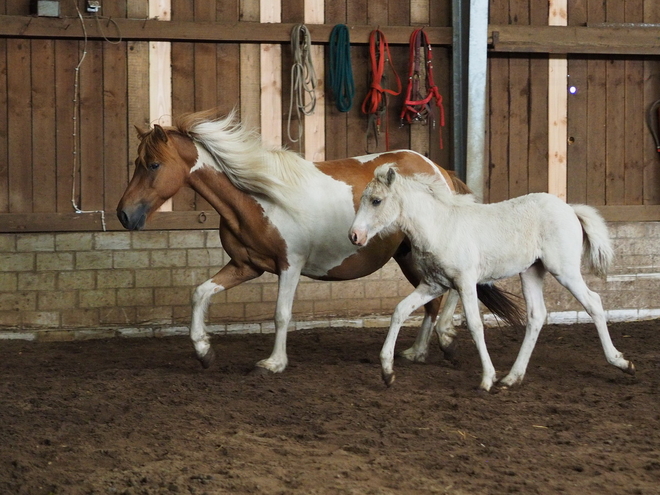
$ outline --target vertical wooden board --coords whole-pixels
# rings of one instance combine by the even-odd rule
[[[346,134],[346,156],[363,155],[366,151],[366,118],[361,112],[360,107],[368,87],[368,47],[363,44],[361,49],[358,45],[351,45],[351,52],[352,67],[355,84],[355,96],[352,109],[345,114],[346,126],[343,132]],[[345,23],[349,26],[356,25],[368,25],[368,4],[367,0],[347,1],[346,10],[346,19]],[[334,99],[328,104],[335,108]]]
[[[260,91],[260,46],[256,44],[241,44],[240,49],[240,114],[243,125],[252,128],[260,129],[261,122],[260,117],[261,108]]]
[[[567,203],[587,203],[587,145],[590,131],[587,126],[588,85],[587,80],[587,61],[581,58],[568,57],[569,87],[574,87],[576,92],[568,94],[568,106],[567,137],[568,141],[567,154]]]
[[[509,165],[509,197],[516,197],[528,193],[529,134],[529,113],[530,82],[529,59],[519,56],[511,56],[509,62],[509,82],[510,86],[509,121],[509,132],[510,140],[508,161]]]
[[[321,45],[314,45],[310,48],[312,61],[316,75],[316,88],[315,92],[316,102],[316,106],[314,112],[310,115],[305,117],[304,122],[304,139],[305,157],[310,160],[315,161],[324,161],[326,156],[325,147],[325,88],[324,84],[325,66],[324,47]],[[323,0],[306,0],[304,4],[304,22],[310,24],[323,24],[325,21]]]
[[[625,187],[624,205],[638,205],[643,204],[643,177],[644,155],[644,134],[648,132],[645,123],[645,118],[646,107],[644,103],[644,62],[640,59],[629,59],[624,62],[625,83],[624,150],[624,179]],[[640,23],[644,21],[644,0],[627,0],[624,14],[626,23]]]
[[[260,62],[261,92],[260,96],[261,104],[261,133],[263,141],[267,146],[280,147],[282,143],[282,44],[261,44],[260,49]],[[260,0],[260,23],[281,23],[281,0]]]
[[[33,212],[52,212],[56,210],[56,170],[54,166],[56,155],[55,129],[56,125],[55,100],[54,42],[50,40],[32,40],[31,45],[32,55],[31,60],[32,72],[35,76],[32,81],[32,127],[31,132],[33,136],[32,144],[33,168]]]
[[[74,69],[79,61],[78,41],[58,40],[55,44],[55,95],[56,99],[55,106],[57,120],[56,133],[56,152],[57,212],[72,212],[72,184],[74,164],[74,101],[74,84],[75,74]]]
[[[222,114],[227,114],[235,108],[239,109],[240,95],[240,50],[238,44],[227,44],[218,44],[216,55],[217,55],[217,73],[216,77],[218,82],[217,86],[216,103],[219,110]]]
[[[567,150],[567,203],[587,203],[587,143],[589,131],[587,127],[587,97],[588,93],[587,66],[587,61],[579,55],[568,57],[568,87],[575,87],[575,92],[567,95],[567,137],[568,141]],[[587,19],[587,0],[577,0],[569,2],[568,25],[573,26],[580,26],[585,24]]]
[[[620,205],[625,203],[625,144],[624,121],[621,117],[625,115],[625,62],[621,57],[609,59],[607,66],[607,80],[606,84],[607,100],[606,154],[606,204]],[[626,2],[609,2],[606,9],[606,22],[623,23],[625,19],[624,7]]]
[[[548,98],[548,64],[547,56],[530,57],[530,88],[528,116],[529,120],[528,171],[528,192],[548,192],[548,170],[547,166],[548,148],[548,108],[547,104]]]
[[[587,71],[588,76],[587,117],[587,127],[589,131],[587,150],[587,203],[594,205],[605,205],[605,159],[605,130],[607,125],[606,116],[606,60],[602,57],[595,56],[588,60]],[[588,0],[587,7],[587,17],[586,22],[592,24],[605,22],[605,7],[603,2],[599,0]]]
[[[347,145],[347,115],[337,110],[330,96],[328,96],[325,106],[325,145],[326,159],[336,159],[348,156]],[[325,2],[325,22],[329,24],[334,25],[347,22],[347,6],[346,1],[336,2]],[[327,81],[328,71],[324,70],[325,74],[324,82]],[[325,94],[329,95],[330,88],[326,88]],[[326,60],[327,67],[327,50],[325,50]]]
[[[282,134],[282,144],[284,147],[304,153],[304,144],[305,138],[299,139],[299,135],[303,128],[305,116],[301,114],[299,121],[296,113],[296,109],[291,106],[291,70],[294,63],[291,44],[285,41],[282,45],[282,58],[281,62],[282,68],[281,78],[282,84],[282,92],[281,101],[283,114],[281,136]],[[281,22],[294,24],[301,23],[305,23],[304,12],[304,0],[294,0],[281,3]],[[290,118],[291,122],[290,131],[288,124]],[[290,134],[292,139],[288,139]]]
[[[430,156],[430,141],[432,138],[432,130],[434,123],[430,121],[428,126],[411,125],[404,128],[409,132],[409,147],[414,150],[426,156]],[[408,5],[409,7],[409,14],[403,18],[407,19],[412,26],[428,26],[430,22],[429,2],[422,0],[410,0]],[[397,107],[399,112],[393,112],[396,116],[394,122],[396,122],[396,117],[400,117],[400,111],[405,100],[406,88],[408,83],[410,50],[409,47],[401,51],[401,64],[395,64],[395,67],[400,66],[405,68],[402,74],[404,87],[402,91],[403,98],[399,97],[400,103]],[[395,7],[396,2],[392,1],[390,4],[390,18],[395,25],[397,17],[402,15],[401,11]],[[426,66],[420,67],[420,76],[426,79]],[[403,134],[403,127],[397,135]],[[440,126],[436,118],[435,126]],[[391,126],[392,129],[396,129],[396,124]],[[401,147],[408,147],[407,146],[396,146],[395,149]],[[434,71],[433,77],[435,75],[435,67],[433,67]]]
[[[401,126],[400,118],[407,82],[408,71],[409,49],[407,44],[404,45],[391,45],[390,49],[392,56],[393,67],[397,71],[402,84],[401,94],[397,96],[388,96],[388,120],[390,140],[390,150],[409,148],[429,156],[429,126]],[[388,66],[386,74],[385,84],[391,89],[396,89],[396,83],[395,78]],[[385,150],[385,128],[382,127],[379,150]]]
[[[87,54],[80,70],[80,101],[79,136],[80,178],[81,182],[80,191],[81,199],[77,206],[83,210],[102,210],[104,205],[103,187],[103,65],[102,60],[103,42],[97,41],[88,41]]]
[[[0,212],[5,213],[9,211],[9,172],[8,165],[9,161],[8,150],[8,126],[6,109],[8,108],[7,67],[7,39],[0,39],[0,108],[4,109],[0,114]]]
[[[367,24],[375,27],[380,26],[384,27],[388,25],[388,0],[370,0],[367,4]]]
[[[451,49],[444,47],[433,47],[434,59],[433,65],[435,82],[441,94],[445,118],[445,126],[440,128],[440,111],[438,108],[438,117],[436,128],[429,129],[429,157],[444,168],[453,170],[452,131],[451,127],[452,117],[451,92],[452,84],[452,72]]]
[[[32,187],[33,176],[32,171],[32,145],[31,84],[30,41],[23,39],[7,39],[7,83],[8,101],[7,108],[8,130],[8,158],[9,212],[31,212],[33,200]]]
[[[104,164],[105,201],[104,208],[107,212],[115,210],[118,203],[128,182],[128,171],[126,166],[129,161],[128,138],[126,131],[128,127],[128,113],[127,58],[127,48],[125,42],[117,44],[105,43],[104,48]]]
[[[217,93],[217,81],[216,77],[217,73],[217,62],[216,45],[213,43],[195,43],[194,48],[194,66],[195,110],[198,111],[210,109],[217,106],[217,101],[216,97]]]
[[[489,91],[490,109],[488,118],[489,134],[489,161],[487,186],[483,201],[491,203],[501,201],[509,198],[508,182],[509,172],[508,158],[509,154],[508,114],[509,96],[509,83],[508,79],[509,67],[509,60],[507,56],[498,56],[490,57],[489,70]]]

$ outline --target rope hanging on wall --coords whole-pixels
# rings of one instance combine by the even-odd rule
[[[434,99],[439,112],[440,148],[443,149],[442,128],[445,124],[444,108],[442,102],[442,96],[434,82],[432,60],[432,50],[426,32],[421,28],[413,31],[410,38],[410,54],[409,77],[405,100],[401,114],[401,124],[414,124],[419,123],[426,124],[430,117],[433,127],[435,125],[434,109],[430,102]],[[424,85],[424,94],[422,90],[421,75],[422,63],[426,74]]]
[[[362,112],[368,115],[368,122],[367,137],[369,134],[369,130],[373,131],[377,146],[381,127],[382,120],[385,119],[385,134],[386,150],[389,150],[389,122],[387,116],[387,110],[388,94],[395,96],[400,94],[402,89],[401,81],[392,64],[389,46],[385,36],[378,28],[370,33],[369,41],[370,69],[372,80],[369,90],[362,104]],[[397,90],[388,89],[383,87],[383,82],[386,78],[385,72],[386,64],[388,64],[395,78]]]
[[[347,26],[343,24],[337,24],[331,32],[329,43],[329,72],[330,86],[335,102],[337,109],[341,112],[348,112],[352,107],[355,88],[351,64],[349,31]]]
[[[316,106],[317,99],[316,95],[317,79],[311,56],[311,36],[307,27],[303,24],[296,24],[292,30],[291,35],[291,47],[293,59],[293,64],[291,70],[291,81],[290,100],[287,130],[289,140],[293,142],[299,142],[302,148],[303,128],[301,122],[301,114],[308,115],[313,114]],[[291,123],[294,101],[298,123],[298,136],[294,139],[291,135]],[[305,102],[307,96],[309,102]]]

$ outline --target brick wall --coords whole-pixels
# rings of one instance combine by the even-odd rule
[[[190,316],[190,296],[194,287],[214,274],[227,260],[216,231],[163,231],[157,232],[60,233],[50,234],[0,234],[0,338],[70,339],[132,335],[152,335],[187,332]],[[611,320],[660,318],[660,222],[610,224],[617,255],[607,282],[588,276],[590,286],[600,293]],[[387,325],[393,306],[412,290],[391,261],[377,273],[359,280],[343,282],[318,282],[303,278],[298,289],[294,309],[295,328],[320,325]],[[214,297],[208,316],[209,328],[215,332],[270,332],[277,293],[277,277],[268,274]],[[546,303],[550,312],[549,321],[583,321],[588,317],[569,293],[548,276],[546,284]],[[519,284],[515,278],[502,285],[519,294]]]

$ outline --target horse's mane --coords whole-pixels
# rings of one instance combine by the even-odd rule
[[[462,206],[476,203],[475,197],[471,194],[460,193],[463,191],[452,192],[448,189],[446,183],[434,175],[420,173],[410,176],[397,174],[395,185],[403,195],[407,190],[414,191],[419,191],[430,195],[435,199],[447,206]],[[385,184],[388,168],[392,168],[392,164],[385,164],[378,167],[375,172],[376,178]]]
[[[232,111],[223,119],[213,110],[182,115],[176,119],[175,125],[178,130],[203,146],[215,159],[219,168],[237,188],[245,191],[264,195],[281,204],[291,204],[286,198],[303,184],[306,179],[317,172],[313,164],[292,151],[280,148],[268,149],[264,146],[260,137],[253,129],[246,128],[236,117],[236,112]]]

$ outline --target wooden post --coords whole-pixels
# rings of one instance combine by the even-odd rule
[[[172,84],[171,61],[171,42],[149,42],[149,68],[150,122],[166,126],[172,125]],[[149,0],[149,17],[165,21],[171,20],[171,7],[170,0]],[[160,207],[158,211],[172,211],[172,199],[170,198]]]
[[[317,76],[316,99],[316,106],[313,114],[304,117],[304,154],[307,159],[313,161],[321,161],[325,160],[325,122],[324,73],[325,62],[324,57],[324,49],[323,45],[313,45],[311,48],[312,62]],[[304,22],[311,24],[324,24],[324,0],[304,0]]]
[[[567,59],[565,55],[551,55],[549,56],[548,93],[548,191],[566,201],[567,181],[566,169],[567,149],[567,82],[568,72]],[[566,26],[568,18],[567,11],[567,0],[549,0],[549,25]]]
[[[269,146],[280,147],[282,143],[282,59],[281,44],[260,44],[261,91],[261,132],[263,143]],[[280,0],[260,0],[260,23],[281,23],[281,5]]]

